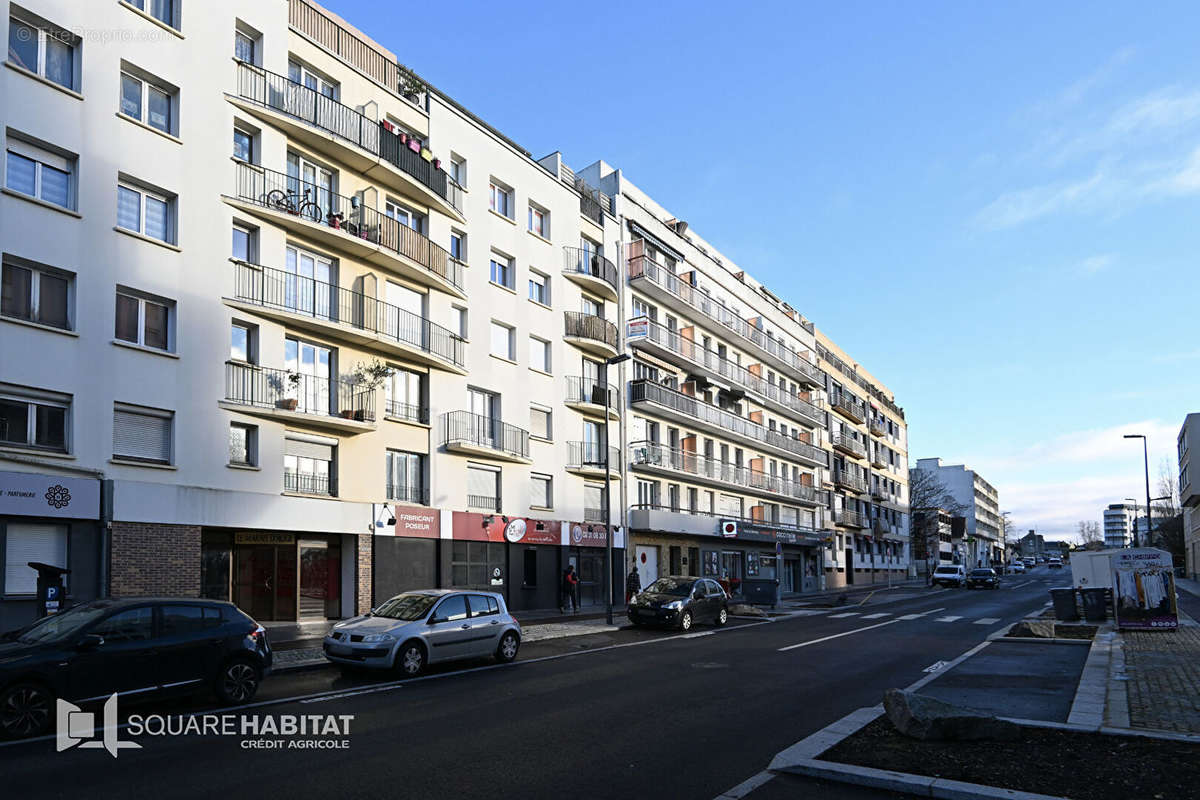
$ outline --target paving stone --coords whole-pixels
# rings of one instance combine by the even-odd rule
[[[1186,625],[1172,631],[1122,631],[1126,691],[1131,726],[1135,728],[1153,728],[1184,733],[1200,733],[1200,626]]]

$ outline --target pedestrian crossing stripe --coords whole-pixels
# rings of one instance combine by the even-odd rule
[[[925,615],[922,614],[909,614],[898,617],[899,620],[915,620],[919,619]]]
[[[981,619],[975,620],[973,624],[982,625],[989,625],[994,624],[1000,621],[1000,618],[979,618]]]
[[[830,618],[844,618],[849,617],[858,616],[860,612],[848,612],[844,613],[836,614],[830,616]]]
[[[935,619],[934,621],[938,622],[947,623],[954,622],[963,618],[960,616],[947,616]]]
[[[876,619],[884,617],[890,616],[890,612],[883,612],[866,615],[862,619]]]

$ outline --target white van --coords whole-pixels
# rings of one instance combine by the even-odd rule
[[[941,585],[953,587],[961,587],[965,584],[966,578],[966,571],[964,565],[939,565],[935,570],[932,577],[932,583],[935,585]]]

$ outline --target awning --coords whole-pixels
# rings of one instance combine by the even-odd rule
[[[653,243],[656,247],[676,260],[680,262],[686,261],[685,256],[677,249],[667,244],[663,240],[649,232],[641,225],[635,221],[629,220],[628,224],[633,233]]]

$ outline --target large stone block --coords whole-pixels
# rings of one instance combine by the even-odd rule
[[[898,689],[889,689],[884,695],[884,707],[888,718],[900,733],[919,740],[948,740],[953,741],[986,740],[1014,741],[1020,739],[1020,728],[1015,724],[974,710],[961,707],[930,697]]]

